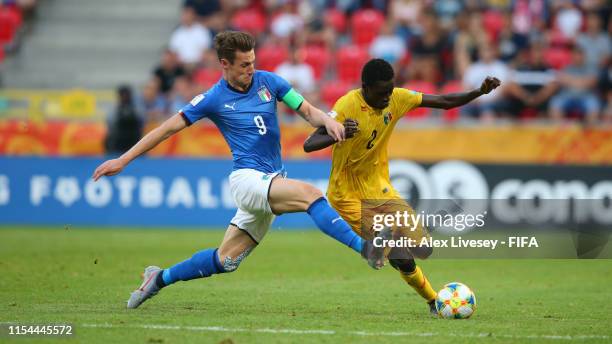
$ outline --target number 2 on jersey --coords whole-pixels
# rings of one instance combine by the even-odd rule
[[[369,149],[373,148],[374,144],[374,140],[376,139],[377,134],[377,130],[373,130],[371,136],[371,137],[367,144],[366,148]]]
[[[265,123],[261,115],[258,115],[254,117],[254,121],[256,125],[259,129],[258,131],[260,135],[264,135],[267,133],[267,129],[265,125]]]

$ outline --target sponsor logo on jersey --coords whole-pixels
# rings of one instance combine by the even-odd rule
[[[269,102],[272,100],[272,96],[268,89],[264,86],[262,86],[257,92],[260,98],[263,102]]]

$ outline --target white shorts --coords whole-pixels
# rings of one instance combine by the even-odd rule
[[[249,235],[252,239],[258,243],[263,239],[275,217],[271,209],[268,199],[269,192],[272,180],[278,175],[284,176],[280,173],[266,173],[251,169],[240,169],[232,172],[229,177],[230,190],[238,209],[230,224],[235,226]]]

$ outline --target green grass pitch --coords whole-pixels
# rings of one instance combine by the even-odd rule
[[[74,325],[74,337],[60,339],[10,338],[5,334],[0,335],[0,342],[28,343],[36,340],[46,343],[302,343],[306,342],[339,343],[405,342],[414,343],[599,343],[612,341],[609,305],[612,260],[430,260],[419,263],[436,289],[451,281],[465,282],[476,293],[477,309],[473,317],[467,320],[445,320],[429,318],[425,303],[404,283],[389,265],[380,271],[373,271],[354,253],[317,231],[272,231],[235,273],[173,285],[136,310],[126,310],[125,303],[130,292],[141,283],[140,274],[145,266],[155,264],[165,267],[184,259],[199,249],[217,246],[224,233],[219,230],[190,230],[70,228],[4,228],[0,228],[0,322],[5,324],[69,323]]]

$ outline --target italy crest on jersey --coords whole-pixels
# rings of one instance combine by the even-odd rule
[[[266,86],[262,86],[257,92],[260,98],[263,102],[269,102],[272,100],[272,96],[268,89],[267,90]]]

